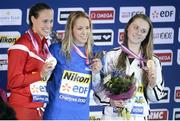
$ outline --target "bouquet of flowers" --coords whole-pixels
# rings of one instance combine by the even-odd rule
[[[134,78],[134,74],[133,72],[131,76],[126,75],[125,72],[126,71],[120,70],[116,70],[106,76],[104,79],[104,88],[105,86],[107,96],[112,99],[117,100],[124,100],[131,99],[134,94],[136,90],[136,86],[135,82],[136,83]],[[119,108],[118,111],[120,115],[124,118],[128,120],[129,119],[131,118],[130,113],[127,108]]]

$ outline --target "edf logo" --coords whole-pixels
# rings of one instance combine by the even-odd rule
[[[161,17],[171,17],[174,13],[174,11],[161,11],[160,14]]]
[[[174,6],[152,6],[150,9],[150,18],[152,22],[174,22],[175,20],[175,13],[176,11]]]
[[[73,92],[86,94],[87,92],[88,94],[88,87],[86,87],[75,85],[72,90],[73,90]]]
[[[39,86],[33,85],[31,89],[32,91],[32,93],[42,93],[46,92],[46,86],[42,85],[37,85]]]

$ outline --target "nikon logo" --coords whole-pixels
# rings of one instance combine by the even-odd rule
[[[17,31],[2,31],[4,32],[0,32],[0,48],[8,48],[13,45],[20,36],[21,34]]]
[[[90,81],[90,77],[87,77],[86,74],[83,74],[69,71],[65,71],[63,75],[63,79],[71,81],[74,81],[82,83],[89,83]]]
[[[14,43],[16,40],[16,38],[9,38],[5,36],[1,36],[3,37],[0,37],[0,43]]]

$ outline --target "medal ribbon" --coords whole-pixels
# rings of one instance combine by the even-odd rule
[[[88,52],[86,48],[85,54],[75,44],[73,44],[73,48],[79,56],[81,56],[82,58],[87,59],[85,61],[86,64],[89,65],[89,57],[88,57]],[[86,54],[86,55],[85,55]]]
[[[32,30],[29,29],[27,32],[28,33],[30,37],[34,47],[38,54],[39,54],[39,46],[37,42],[37,41],[33,35]],[[49,57],[51,55],[48,47],[47,44],[44,44],[44,48],[48,54],[46,55]]]
[[[137,55],[132,51],[126,47],[122,44],[120,44],[120,45],[122,49],[122,51],[123,51],[129,55],[133,56],[134,57],[139,60],[140,60],[140,62],[142,66],[143,69],[145,69],[144,62],[146,62],[146,58],[145,60],[142,56],[140,57]]]

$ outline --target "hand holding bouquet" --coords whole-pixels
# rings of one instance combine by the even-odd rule
[[[134,74],[133,72],[131,76],[126,75],[125,72],[125,71],[120,70],[116,70],[111,73],[112,74],[107,75],[104,79],[104,86],[106,90],[106,93],[108,97],[114,100],[124,100],[124,101],[128,99],[130,99],[132,98],[134,94],[136,89],[136,84],[134,83],[136,83],[134,78]],[[127,108],[119,108],[118,111],[120,115],[126,119],[130,119],[131,116],[130,113]]]

